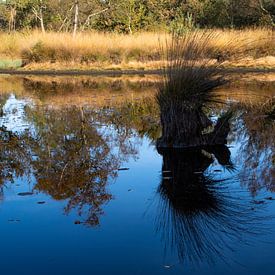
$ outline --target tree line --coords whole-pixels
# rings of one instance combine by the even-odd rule
[[[112,31],[124,33],[132,33],[140,31],[169,30],[173,29],[182,30],[193,28],[242,28],[252,26],[265,26],[274,27],[275,17],[275,4],[274,0],[170,0],[0,0],[0,29],[6,31],[11,31],[27,29],[35,29],[39,28],[43,32],[48,31],[72,31],[75,35],[77,31],[91,30],[106,31]]]

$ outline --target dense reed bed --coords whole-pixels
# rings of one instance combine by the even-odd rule
[[[133,35],[127,35],[111,33],[99,33],[95,32],[79,33],[75,39],[70,33],[59,33],[49,32],[45,34],[35,31],[36,32],[12,33],[14,34],[0,33],[0,59],[23,59],[23,65],[48,63],[55,67],[59,63],[73,63],[85,66],[93,64],[110,64],[117,65],[133,63],[148,63],[157,62],[162,59],[160,48],[167,40],[171,39],[170,35],[165,33],[140,33]],[[234,59],[240,56],[258,58],[258,57],[275,55],[275,42],[273,30],[263,29],[250,29],[248,30],[223,30],[207,31],[212,34],[211,39],[208,43],[207,47],[216,49],[215,54],[209,57],[216,58],[221,61]],[[196,43],[202,43],[205,41],[199,41],[200,37],[198,34]],[[204,33],[205,31],[195,31],[199,33]],[[159,66],[158,63],[153,66]]]

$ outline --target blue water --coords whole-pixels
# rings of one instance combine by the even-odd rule
[[[210,207],[209,211],[204,211],[212,202],[208,199],[202,208],[191,210],[192,198],[206,195],[191,190],[191,199],[184,194],[182,200],[189,200],[183,211],[177,208],[177,199],[168,198],[167,204],[163,207],[163,203],[167,198],[160,195],[160,185],[172,179],[166,178],[163,166],[163,156],[158,153],[152,140],[147,137],[138,135],[134,129],[127,142],[133,143],[136,151],[118,164],[125,169],[117,171],[117,175],[113,177],[109,175],[106,187],[107,193],[111,194],[111,198],[101,205],[97,223],[93,225],[85,223],[89,209],[89,204],[84,204],[82,213],[78,211],[77,204],[70,211],[66,211],[70,198],[56,200],[44,190],[35,188],[38,178],[34,166],[28,174],[26,168],[17,175],[14,168],[13,182],[6,179],[2,185],[0,208],[1,255],[0,260],[1,274],[158,274],[275,274],[275,199],[271,186],[275,183],[273,177],[268,176],[268,164],[265,172],[268,179],[258,178],[253,180],[262,183],[254,193],[249,187],[253,179],[241,177],[249,168],[253,172],[253,167],[247,167],[244,162],[248,153],[243,149],[247,141],[247,136],[234,136],[228,144],[234,168],[228,169],[220,164],[212,153],[213,160],[202,173],[211,176],[210,190],[223,199],[221,203]],[[13,95],[9,95],[10,101],[15,102],[19,112],[6,112],[1,121],[2,125],[15,132],[20,136],[28,129],[34,137],[38,131],[35,125],[24,117],[24,104],[29,101],[16,100]],[[192,165],[190,174],[173,167],[177,160],[170,162],[168,158],[168,165],[181,174],[180,179],[188,185],[191,181],[199,180],[201,171],[197,171]],[[107,130],[98,125],[98,132],[104,132],[106,136],[117,136],[116,129],[110,126]],[[267,161],[265,157],[273,148],[268,144],[257,161]],[[121,151],[117,147],[118,140],[112,140],[114,154],[121,155]],[[201,154],[192,152],[196,164],[201,159]],[[225,212],[218,212],[223,203],[228,204]],[[183,161],[180,155],[179,159],[189,167],[189,159]],[[1,143],[1,150],[7,150],[6,143]],[[34,192],[32,194],[19,195],[23,192]],[[182,224],[180,220],[184,220],[184,226],[178,229]],[[178,246],[184,242],[185,247]],[[40,157],[33,155],[34,160]],[[243,220],[243,224],[235,223]],[[12,128],[13,122],[17,129]]]

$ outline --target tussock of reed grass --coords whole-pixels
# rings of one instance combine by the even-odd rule
[[[168,102],[172,101],[180,104],[187,103],[189,104],[183,107],[194,107],[193,104],[201,107],[206,103],[213,100],[214,93],[212,93],[215,88],[221,86],[226,82],[224,76],[221,75],[222,71],[220,69],[221,65],[218,61],[214,61],[204,57],[214,55],[217,53],[217,49],[209,47],[209,42],[216,37],[217,34],[205,32],[193,32],[182,37],[174,37],[165,48],[166,54],[167,64],[163,70],[164,79],[158,87],[159,93],[158,91],[157,99],[160,105],[164,105]]]
[[[218,102],[217,94],[215,92],[215,88],[219,87],[226,83],[225,71],[221,69],[221,63],[204,57],[216,54],[218,49],[209,46],[210,42],[217,37],[217,33],[195,31],[187,34],[182,37],[173,36],[171,41],[167,41],[166,54],[167,64],[163,70],[163,81],[159,83],[156,98],[160,107],[162,130],[162,137],[158,143],[158,147],[185,147],[204,146],[220,144],[225,144],[227,135],[229,131],[229,126],[228,122],[232,113],[224,114],[217,122],[212,132],[208,134],[204,134],[206,129],[213,126],[213,124],[204,112],[203,108],[214,102]]]
[[[75,39],[68,33],[59,33],[49,32],[45,34],[37,32],[7,34],[5,33],[0,33],[0,58],[23,58],[26,63],[41,63],[46,62],[53,63],[63,62],[83,64],[105,63],[110,64],[127,64],[131,62],[140,62],[144,63],[152,61],[158,61],[162,58],[159,49],[159,45],[170,39],[168,34],[162,33],[141,33],[133,35],[128,35],[109,33],[87,32],[89,33],[79,33]],[[271,30],[261,29],[239,31],[235,30],[224,30],[206,31],[209,33],[214,34],[206,46],[210,49],[215,49],[215,55],[209,56],[212,58],[217,58],[221,60],[227,60],[235,57],[241,54],[247,56],[258,57],[270,55],[275,55],[275,43],[274,34]],[[205,31],[196,31],[196,33],[205,33]],[[195,39],[200,39],[199,34]]]

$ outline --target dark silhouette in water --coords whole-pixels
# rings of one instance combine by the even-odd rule
[[[235,197],[229,191],[229,186],[230,180],[217,180],[205,170],[214,162],[213,154],[221,166],[222,165],[230,170],[234,168],[230,160],[230,152],[226,146],[221,146],[217,147],[199,148],[191,150],[166,149],[157,151],[163,156],[162,178],[161,183],[157,191],[160,197],[159,213],[156,219],[156,223],[157,231],[160,232],[165,244],[166,249],[171,249],[171,251],[176,251],[180,262],[189,262],[198,264],[206,260],[208,262],[214,262],[217,257],[224,259],[223,253],[226,249],[233,250],[230,244],[232,240],[240,242],[244,242],[244,237],[248,235],[250,236],[261,232],[261,226],[260,219],[256,217],[255,210],[255,206],[248,202],[244,197],[243,201],[239,196]]]
[[[227,144],[227,137],[230,131],[230,125],[231,113],[229,112],[220,117],[215,125],[213,123],[200,108],[195,110],[189,109],[188,102],[181,104],[171,101],[170,106],[160,106],[161,114],[162,136],[157,142],[157,148],[190,148],[198,146],[214,146]]]

